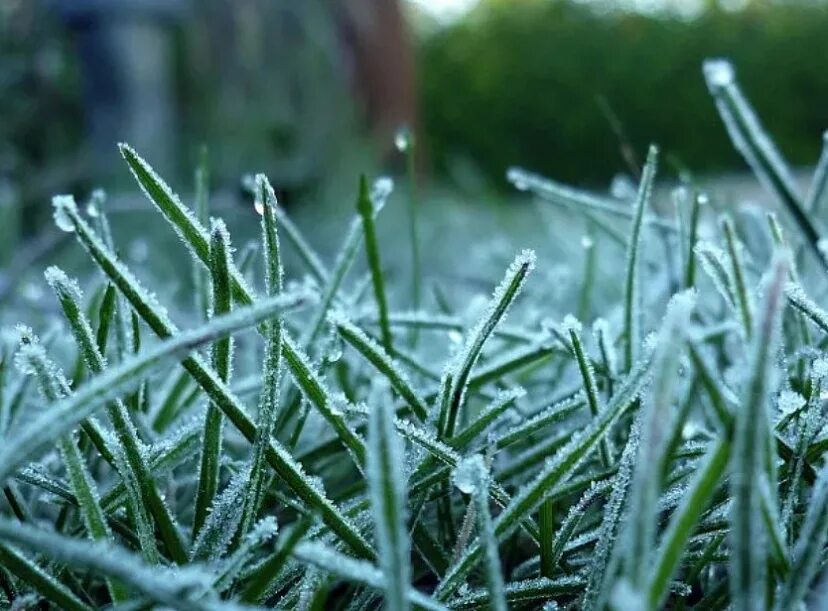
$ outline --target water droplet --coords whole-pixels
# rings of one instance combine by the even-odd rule
[[[258,198],[257,197],[254,201],[254,209],[259,216],[262,216],[264,212],[264,205],[262,201]]]
[[[394,143],[397,150],[401,152],[406,152],[410,148],[412,141],[412,136],[408,127],[404,126],[396,131],[394,138]]]
[[[454,483],[457,488],[465,494],[471,494],[480,486],[484,484],[487,470],[483,457],[477,453],[460,461],[454,472]]]
[[[529,188],[529,182],[526,180],[525,173],[521,170],[517,168],[510,168],[507,172],[507,179],[518,191],[527,191]]]
[[[581,238],[581,246],[585,249],[590,249],[594,247],[594,243],[593,239],[589,236],[586,235]]]
[[[459,344],[462,340],[462,335],[459,330],[454,329],[448,330],[448,336],[450,340],[453,344]]]
[[[637,186],[631,181],[629,177],[623,174],[618,174],[614,176],[610,185],[610,195],[617,199],[634,199],[637,193]]]
[[[74,232],[75,226],[73,221],[69,214],[69,210],[76,210],[76,204],[73,196],[69,195],[58,195],[53,197],[52,202],[54,208],[53,215],[56,226],[61,230],[67,232]]]

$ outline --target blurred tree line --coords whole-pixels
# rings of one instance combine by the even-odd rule
[[[427,37],[420,51],[420,108],[432,160],[439,168],[467,167],[459,161],[469,160],[496,184],[504,185],[503,174],[509,165],[520,164],[563,180],[604,184],[613,174],[641,161],[648,142],[658,142],[673,169],[688,168],[695,172],[712,172],[744,167],[727,138],[700,73],[704,58],[722,56],[733,59],[741,85],[788,160],[794,164],[813,164],[819,153],[822,132],[828,127],[828,7],[825,2],[749,2],[739,11],[726,11],[713,1],[693,19],[613,10],[610,2],[591,6],[564,0],[483,1],[468,17]]]

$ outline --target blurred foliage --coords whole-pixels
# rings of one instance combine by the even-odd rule
[[[83,130],[82,110],[76,64],[65,40],[54,35],[57,26],[56,17],[43,3],[24,0],[3,0],[0,4],[0,119],[0,206],[34,191],[31,196],[38,196],[49,186],[63,182],[66,176],[75,174],[77,145]],[[35,175],[38,180],[24,180]],[[47,163],[49,172],[43,173]]]
[[[828,8],[824,2],[749,3],[742,11],[728,12],[712,6],[692,20],[592,8],[566,1],[530,0],[503,2],[485,0],[466,18],[427,37],[421,49],[421,103],[424,127],[432,159],[441,168],[450,170],[456,160],[470,159],[496,184],[502,184],[507,166],[517,163],[567,181],[605,183],[611,175],[632,166],[622,153],[622,142],[628,142],[640,164],[649,141],[657,142],[674,168],[685,167],[701,173],[743,167],[719,120],[701,74],[702,59],[722,55],[734,60],[739,81],[791,164],[813,164],[818,154],[822,131],[828,127],[828,76],[824,64],[828,53]]]

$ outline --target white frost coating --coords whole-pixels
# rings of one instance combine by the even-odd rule
[[[828,314],[817,305],[805,292],[800,285],[793,283],[789,283],[785,289],[785,294],[791,305],[809,318],[825,332],[828,332]]]
[[[455,485],[459,490],[465,494],[472,494],[479,488],[487,485],[488,471],[483,457],[477,453],[462,459],[454,470],[453,479]]]
[[[724,87],[734,83],[735,79],[735,72],[732,64],[729,60],[720,58],[711,59],[705,60],[703,64],[703,72],[707,83],[711,91],[715,88]]]
[[[812,375],[818,379],[822,379],[828,376],[828,359],[824,358],[820,358],[815,360],[812,364]]]
[[[53,216],[56,226],[62,231],[72,233],[75,229],[74,223],[68,212],[77,212],[77,205],[72,195],[57,195],[52,198]]]
[[[223,556],[238,528],[242,515],[241,509],[249,473],[249,466],[235,474],[225,488],[213,501],[207,518],[193,546],[191,554],[191,559],[213,561]]]
[[[698,257],[703,269],[713,282],[716,289],[731,307],[735,306],[735,302],[731,287],[731,280],[727,268],[725,255],[722,250],[710,243],[705,241],[699,241],[693,250]]]
[[[370,195],[374,208],[374,214],[379,213],[385,205],[394,188],[394,183],[393,179],[387,176],[383,176],[376,179],[372,187]]]
[[[507,181],[511,183],[519,191],[526,191],[529,189],[530,183],[527,179],[527,173],[519,168],[511,167],[507,171]]]
[[[385,392],[380,391],[380,401],[374,405],[369,416],[367,466],[366,472],[379,552],[379,558],[386,582],[386,600],[389,608],[405,611],[408,607],[406,593],[411,584],[410,547],[407,525],[407,500],[405,476],[401,467],[405,461],[404,447],[394,428],[394,409]]]
[[[632,200],[636,197],[637,187],[626,174],[616,174],[612,179],[609,190],[611,196],[616,199],[623,200]]]
[[[386,585],[386,580],[382,572],[375,566],[367,562],[347,556],[321,543],[308,541],[299,543],[294,550],[294,556],[302,562],[319,568],[345,580],[363,584],[376,589],[384,589]],[[407,599],[423,609],[438,611],[445,611],[446,607],[429,597],[409,587],[407,594]]]
[[[777,401],[777,407],[783,416],[796,412],[806,405],[806,399],[798,393],[790,390],[783,390],[780,394]]]
[[[570,333],[573,332],[579,335],[582,331],[582,324],[575,316],[571,314],[567,314],[564,318],[560,326],[561,328],[561,332],[568,338]]]
[[[636,589],[625,579],[620,579],[613,587],[610,598],[610,607],[615,611],[647,611],[647,606],[644,594],[640,590]]]
[[[727,60],[705,60],[703,70],[708,87],[715,100],[717,108],[729,135],[735,147],[744,158],[766,190],[773,195],[780,195],[780,187],[775,179],[782,183],[781,188],[785,193],[781,194],[784,199],[790,195],[799,199],[797,186],[786,163],[773,142],[762,126],[752,107],[743,95],[736,82],[734,69]]]
[[[77,303],[82,302],[82,292],[78,283],[75,279],[69,277],[63,270],[56,266],[50,266],[45,270],[44,275],[47,282],[52,289],[62,295],[66,296]]]

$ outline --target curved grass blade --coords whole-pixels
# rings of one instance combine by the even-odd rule
[[[802,529],[793,551],[791,572],[780,590],[775,608],[779,611],[785,611],[799,608],[813,580],[820,568],[822,554],[828,535],[828,469],[822,469],[813,489]]]
[[[527,276],[534,268],[536,258],[533,251],[526,250],[518,255],[508,269],[503,279],[494,292],[486,312],[481,319],[467,335],[464,345],[453,364],[451,373],[452,384],[445,418],[440,417],[445,427],[439,431],[442,438],[451,438],[454,434],[460,407],[463,402],[471,370],[478,359],[485,343],[497,325],[504,317],[525,283]]]
[[[428,419],[428,409],[424,401],[413,387],[405,373],[393,360],[389,353],[382,348],[360,329],[351,323],[343,315],[334,313],[328,318],[335,327],[340,336],[352,346],[382,374],[386,377],[393,390],[399,394],[411,408],[413,412],[422,423]]]
[[[265,454],[275,427],[275,415],[278,402],[281,374],[283,323],[279,317],[275,317],[268,322],[265,335],[265,354],[263,363],[262,384],[259,400],[257,431],[252,454],[248,487],[245,497],[240,533],[246,533],[255,519],[262,500],[266,475],[266,461]],[[283,287],[283,272],[279,239],[276,226],[275,216],[278,205],[274,191],[266,177],[261,174],[256,177],[257,196],[261,204],[262,216],[262,238],[265,260],[266,293],[271,296],[281,294]]]
[[[196,493],[193,523],[193,539],[197,537],[206,520],[219,484],[219,466],[221,456],[223,419],[221,410],[212,402],[208,406],[204,421],[204,428],[199,466],[199,482]],[[210,317],[224,315],[231,311],[232,300],[230,286],[231,252],[230,239],[226,227],[222,221],[214,219],[211,222],[210,245]],[[221,380],[227,385],[230,376],[233,344],[230,335],[217,340],[212,346],[211,365]]]
[[[16,523],[0,517],[0,538],[43,554],[56,561],[70,564],[75,569],[84,569],[93,574],[113,578],[129,586],[159,604],[183,611],[204,611],[217,609],[218,599],[205,584],[204,574],[197,568],[178,567],[173,571],[145,564],[137,557],[117,547],[104,543],[78,540],[27,525]]]
[[[730,279],[732,280],[733,294],[735,298],[736,309],[739,315],[745,338],[750,340],[753,328],[753,308],[746,284],[744,263],[741,252],[741,246],[738,242],[733,221],[728,217],[723,217],[721,224],[725,238],[730,266]]]
[[[627,258],[625,280],[624,302],[625,370],[630,371],[635,361],[639,343],[640,305],[640,297],[638,288],[639,280],[639,254],[641,238],[641,232],[645,211],[649,204],[657,166],[658,149],[654,146],[650,146],[643,171],[634,208],[634,213],[631,231],[627,249]]]
[[[81,600],[62,583],[12,546],[0,542],[0,564],[16,577],[29,584],[48,600],[56,604],[59,608],[68,611],[92,611],[93,608]]]
[[[771,284],[768,288],[761,318],[758,322],[751,350],[751,363],[741,410],[736,413],[734,432],[731,484],[733,503],[731,518],[731,569],[730,582],[732,601],[736,611],[764,608],[766,594],[765,573],[768,552],[767,545],[768,539],[761,510],[760,487],[767,476],[766,469],[768,442],[770,427],[767,400],[771,387],[773,361],[778,344],[783,306],[783,287],[787,274],[787,261],[783,258],[777,258],[772,268]]]
[[[45,413],[35,418],[25,426],[19,428],[13,438],[7,440],[0,449],[0,481],[4,481],[22,464],[50,446],[54,439],[69,431],[105,404],[115,398],[125,390],[132,388],[148,373],[172,361],[181,359],[199,346],[212,341],[223,335],[247,328],[272,315],[274,311],[297,306],[309,298],[303,293],[264,300],[257,304],[217,319],[193,330],[180,332],[173,337],[150,348],[105,371],[77,389],[72,395],[58,402]]]
[[[794,220],[803,236],[817,258],[823,265],[828,265],[828,258],[819,247],[821,237],[799,195],[789,168],[771,139],[762,126],[752,107],[744,96],[736,81],[734,68],[729,61],[722,59],[704,61],[703,71],[708,87],[734,146],[744,158],[764,187],[779,199]]]
[[[454,474],[455,485],[463,492],[472,496],[478,523],[478,537],[483,540],[486,571],[486,581],[489,594],[490,610],[495,611],[506,611],[507,607],[505,590],[496,536],[489,507],[489,470],[482,456],[477,454],[463,460],[458,466]]]
[[[109,277],[158,336],[168,338],[177,333],[177,337],[166,342],[168,354],[186,355],[192,348],[226,333],[258,323],[270,317],[278,310],[305,304],[310,300],[310,295],[303,291],[265,300],[260,304],[241,309],[202,328],[207,337],[193,338],[179,332],[158,304],[145,291],[129,271],[99,240],[69,202],[62,200],[58,204],[72,225],[80,242],[105,274]],[[272,441],[266,453],[268,462],[296,495],[318,511],[326,523],[360,556],[371,558],[375,555],[365,540],[330,501],[323,491],[310,482],[300,466],[280,444]],[[254,442],[257,429],[238,400],[199,356],[186,356],[182,361],[183,366],[249,442]],[[155,356],[141,363],[140,370],[156,365]],[[242,303],[253,303],[252,296],[242,290]],[[0,467],[0,482],[8,474]],[[0,458],[6,454],[1,448]]]
[[[676,341],[682,342],[696,301],[696,293],[693,288],[685,292],[676,294],[669,302],[653,359],[653,378],[649,392],[643,402],[643,410],[641,416],[641,439],[638,449],[632,485],[629,493],[630,505],[624,564],[626,579],[635,592],[641,592],[647,579],[655,546],[658,517],[658,501],[662,485],[661,476],[664,469],[663,464],[668,458],[665,454],[674,417],[672,406],[678,380],[681,352],[676,346]]]
[[[370,196],[366,177],[361,175],[359,185],[359,192],[357,200],[357,210],[362,221],[367,260],[370,271],[379,320],[383,348],[389,354],[393,354],[393,341],[388,318],[388,306],[383,275],[380,260],[379,248],[373,216],[373,206]]]
[[[407,594],[411,584],[410,546],[406,524],[406,483],[400,469],[406,463],[403,448],[394,428],[393,408],[388,400],[382,400],[370,411],[369,420],[367,466],[366,471],[374,521],[376,527],[380,566],[385,577],[385,601],[388,608],[404,611],[409,608]]]
[[[633,369],[606,408],[585,429],[562,448],[525,487],[518,492],[497,518],[494,523],[495,534],[500,538],[513,531],[522,517],[535,510],[556,485],[560,484],[572,475],[573,471],[596,447],[612,426],[633,404],[645,382],[649,366],[649,358],[646,358]],[[435,597],[439,600],[445,600],[459,588],[463,579],[473,567],[482,550],[478,542],[471,545],[458,563],[452,566],[435,591]]]
[[[386,579],[382,572],[373,565],[367,562],[354,559],[344,555],[322,544],[314,542],[304,542],[297,545],[292,555],[302,562],[319,568],[340,578],[351,582],[363,584],[372,588],[382,590],[386,589]],[[446,607],[433,599],[413,589],[408,589],[406,596],[407,600],[416,607],[432,611],[445,611]]]

